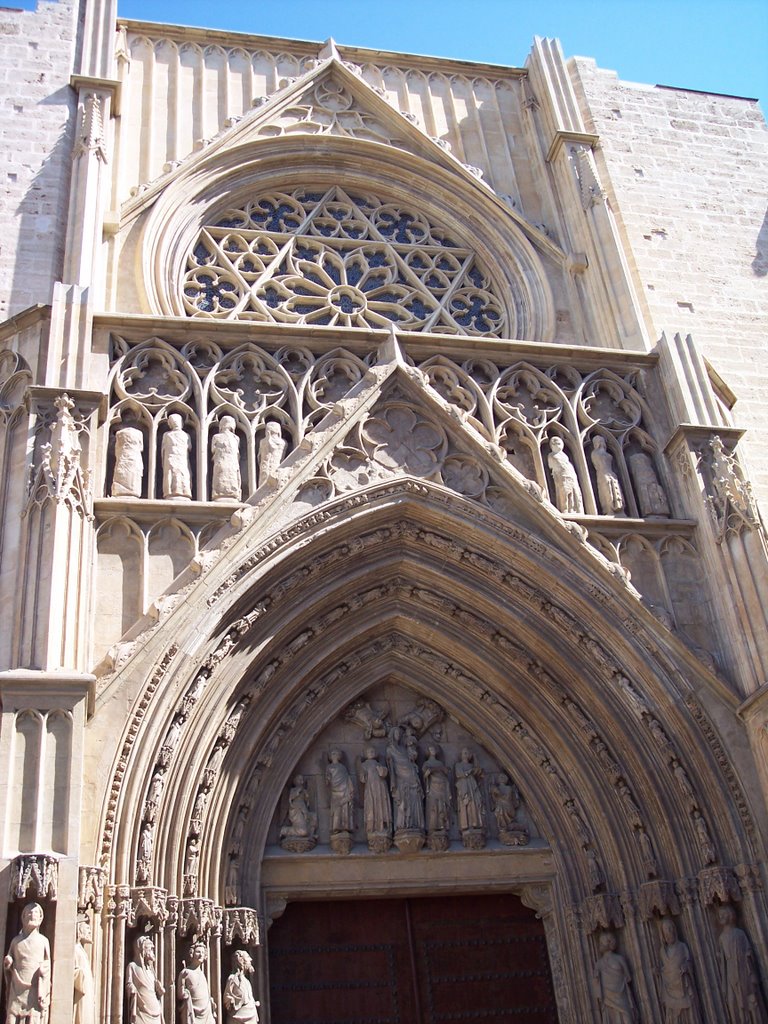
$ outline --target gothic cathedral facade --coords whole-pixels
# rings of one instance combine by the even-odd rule
[[[18,158],[7,174],[0,255],[1,474],[0,779],[0,925],[5,961],[2,1003],[8,1024],[214,1024],[319,1024],[526,1021],[766,1024],[768,740],[768,550],[758,508],[768,497],[765,351],[768,134],[754,101],[628,83],[542,38],[519,68],[119,20],[114,0],[41,0],[36,12],[0,11],[5,64],[15,72],[0,119]]]

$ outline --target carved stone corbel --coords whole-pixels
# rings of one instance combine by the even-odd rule
[[[261,945],[262,925],[257,911],[249,907],[230,907],[223,910],[223,935],[225,944],[229,946],[237,939],[247,946]]]
[[[32,897],[47,898],[56,902],[58,885],[58,859],[48,854],[21,854],[12,861],[11,868],[10,889],[11,899],[24,899]]]
[[[553,906],[552,895],[552,886],[549,884],[538,883],[524,886],[520,891],[519,895],[522,902],[525,906],[535,911],[537,919],[541,919],[548,916],[552,913]]]

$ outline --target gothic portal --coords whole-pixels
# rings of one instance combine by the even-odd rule
[[[0,534],[2,769],[8,781],[2,824],[0,923],[9,964],[2,995],[9,1024],[161,1024],[463,1021],[765,1023],[768,562],[758,503],[765,498],[759,371],[747,380],[739,363],[761,350],[754,311],[765,306],[756,170],[768,164],[764,126],[752,101],[628,85],[584,59],[566,60],[557,41],[537,39],[522,69],[116,20],[114,5],[58,0],[32,12],[0,11],[0,23],[49,47],[50,83],[38,82],[40,163],[24,156],[20,198],[0,258],[3,523]],[[699,132],[681,173],[678,146],[665,132]]]

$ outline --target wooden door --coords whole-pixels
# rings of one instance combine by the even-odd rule
[[[425,898],[292,903],[269,931],[271,1024],[462,1024],[502,1024],[505,1020],[534,1024],[556,1024],[556,1014],[543,929],[533,913],[511,894]]]

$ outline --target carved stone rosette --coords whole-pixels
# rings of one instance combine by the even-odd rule
[[[10,891],[12,899],[24,899],[32,897],[47,898],[53,901],[57,900],[58,878],[58,859],[48,854],[21,854],[12,861],[11,868]]]
[[[223,910],[223,937],[226,945],[232,945],[236,939],[249,946],[260,945],[261,941],[262,928],[258,913],[254,909],[247,907],[230,907]]]

